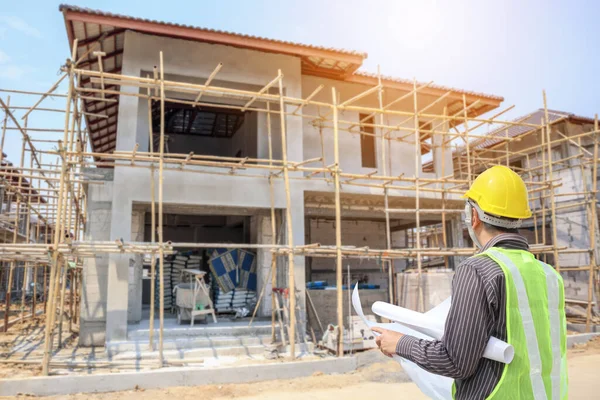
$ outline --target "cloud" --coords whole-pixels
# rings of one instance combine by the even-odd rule
[[[3,65],[0,69],[0,77],[9,80],[19,80],[24,77],[28,73],[33,71],[33,68],[27,66],[23,66],[15,65],[7,64],[9,65]]]
[[[9,62],[10,60],[10,58],[6,53],[1,50],[0,51],[0,64],[5,64]]]
[[[11,80],[19,80],[24,77],[29,73],[34,71],[34,68],[26,65],[19,65],[11,62],[11,57],[7,54],[4,51],[0,50],[0,78]]]
[[[42,38],[42,35],[40,31],[26,22],[26,21],[18,17],[14,16],[0,16],[0,24],[7,26],[7,27],[18,31],[35,38]]]

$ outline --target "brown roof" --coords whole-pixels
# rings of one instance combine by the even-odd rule
[[[64,4],[59,6],[59,10],[63,13],[70,45],[78,38],[78,47],[77,56],[80,57],[88,50],[90,45],[102,38],[100,49],[107,55],[102,58],[104,72],[120,73],[124,48],[124,31],[131,30],[156,35],[232,46],[295,56],[301,59],[302,75],[312,75],[368,85],[377,84],[377,76],[366,72],[357,71],[367,56],[364,52],[311,45],[173,23],[140,18]],[[118,119],[118,95],[106,95],[109,101],[84,100],[84,106],[87,112],[107,116],[108,118],[85,116],[91,139],[91,145],[94,152],[109,152],[115,148]],[[449,91],[453,92],[449,97],[448,112],[451,114],[462,109],[462,94],[466,96],[468,104],[480,100],[480,105],[469,110],[469,117],[477,116],[496,108],[503,101],[502,97],[436,85],[431,85],[418,93],[436,96],[440,96]],[[394,77],[382,77],[385,86],[402,90],[412,90],[413,81]],[[98,59],[91,53],[78,64],[78,68],[94,70],[98,70]],[[93,84],[89,78],[84,78],[78,83],[81,87],[98,88],[98,84]]]

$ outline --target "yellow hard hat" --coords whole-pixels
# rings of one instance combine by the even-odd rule
[[[496,165],[486,170],[477,177],[463,197],[475,201],[480,208],[486,213],[497,216],[516,219],[523,219],[531,217],[532,214],[529,206],[527,189],[521,177],[509,168],[505,166]]]

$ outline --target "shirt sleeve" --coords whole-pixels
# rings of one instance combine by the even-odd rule
[[[481,278],[471,264],[475,260],[469,259],[457,268],[453,281],[453,290],[452,301],[445,327],[445,333],[441,340],[425,340],[406,335],[399,340],[396,350],[398,355],[415,363],[427,371],[456,379],[465,379],[473,375],[482,356],[490,336],[492,319],[484,286]]]

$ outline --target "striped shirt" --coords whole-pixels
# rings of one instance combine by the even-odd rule
[[[399,341],[396,350],[398,355],[414,362],[427,371],[455,379],[456,391],[456,400],[474,399],[483,399],[489,396],[499,381],[503,370],[504,364],[481,357],[491,335],[506,342],[506,307],[505,276],[499,265],[489,257],[471,257],[457,267],[452,284],[452,303],[446,323],[444,337],[438,341],[430,341],[404,335]],[[526,238],[514,233],[503,233],[492,238],[481,251],[494,247],[509,249],[529,250]]]

